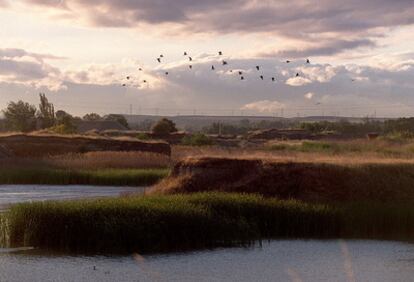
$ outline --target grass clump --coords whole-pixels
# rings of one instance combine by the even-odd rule
[[[0,184],[8,184],[12,185],[17,184],[33,184],[56,185],[92,185],[115,186],[144,186],[154,184],[169,174],[169,169],[108,169],[86,170],[57,169],[51,168],[6,168],[2,167],[0,170]]]
[[[247,244],[261,238],[284,237],[324,237],[332,235],[338,229],[337,210],[323,205],[309,204],[293,201],[281,201],[273,199],[264,199],[260,196],[236,194],[203,193],[191,195],[155,196],[64,202],[44,202],[16,205],[3,215],[1,229],[3,236],[3,245],[14,247],[19,246],[29,246],[74,251],[136,251],[143,252],[201,248],[239,244]]]
[[[193,146],[209,146],[214,144],[213,140],[209,137],[205,135],[200,133],[197,133],[190,136],[185,136],[182,141],[182,145]]]
[[[414,232],[414,208],[411,203],[390,203],[368,202],[337,204],[321,204],[261,197],[256,195],[216,193],[199,193],[190,195],[128,197],[112,199],[90,200],[59,202],[45,202],[18,204],[2,215],[0,222],[0,230],[2,245],[12,247],[32,246],[51,249],[82,252],[89,251],[153,252],[249,244],[256,240],[278,238],[348,238],[371,239],[412,240]]]

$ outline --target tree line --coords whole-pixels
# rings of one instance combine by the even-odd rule
[[[54,105],[50,102],[44,93],[39,93],[40,102],[38,107],[29,103],[20,100],[16,102],[9,102],[6,108],[2,111],[4,118],[0,123],[0,129],[3,130],[10,131],[29,132],[41,129],[47,129],[52,132],[66,134],[76,133],[78,123],[82,121],[114,121],[118,122],[128,129],[129,127],[128,123],[125,117],[121,115],[113,114],[102,116],[95,113],[89,113],[82,117],[74,116],[62,110],[55,111]]]

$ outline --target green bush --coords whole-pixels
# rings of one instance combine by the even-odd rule
[[[199,133],[189,136],[185,136],[182,141],[183,146],[184,145],[195,146],[208,146],[213,144],[213,140],[207,136],[203,134]]]

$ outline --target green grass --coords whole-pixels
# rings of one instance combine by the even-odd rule
[[[169,169],[108,169],[86,170],[60,169],[48,168],[42,167],[40,168],[0,168],[0,184],[30,184],[65,185],[93,185],[116,186],[137,186],[150,185],[154,184],[169,174]]]
[[[27,246],[79,252],[108,252],[112,251],[139,252],[153,252],[247,244],[259,239],[284,238],[359,238],[412,240],[414,232],[414,206],[406,204],[359,204],[337,205],[309,204],[297,201],[287,200],[267,199],[253,195],[214,193],[200,193],[202,194],[163,196],[152,196],[64,202],[44,202],[15,205],[1,217],[0,240],[4,246],[16,247]]]

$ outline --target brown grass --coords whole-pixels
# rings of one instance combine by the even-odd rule
[[[123,169],[154,168],[165,168],[170,166],[170,157],[163,155],[154,153],[142,152],[88,152],[90,153],[78,154],[71,154],[62,156],[46,158],[42,160],[47,164],[54,167],[72,169],[98,169],[113,168]]]

